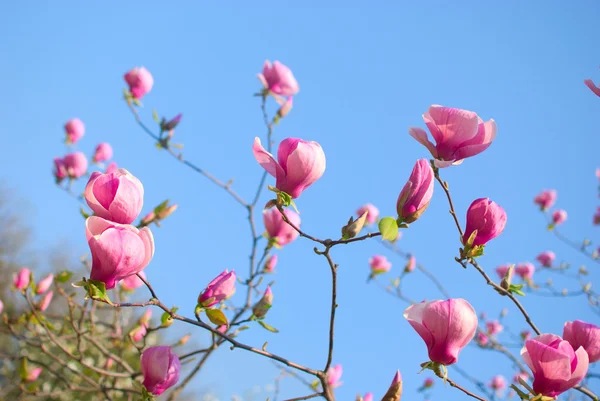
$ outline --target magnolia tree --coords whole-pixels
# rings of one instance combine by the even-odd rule
[[[418,159],[399,193],[394,216],[380,216],[377,207],[369,203],[359,208],[333,239],[303,230],[299,210],[303,193],[326,172],[326,153],[317,142],[291,137],[279,141],[275,155],[273,130],[290,113],[300,86],[289,68],[281,63],[267,61],[258,77],[263,86],[258,94],[267,130],[266,138],[256,137],[250,151],[264,171],[254,195],[247,199],[236,192],[231,183],[221,181],[180,154],[181,145],[171,142],[183,116],[161,119],[154,111],[155,128],[143,122],[139,114],[142,98],[151,91],[155,80],[146,68],[135,68],[125,74],[124,100],[140,127],[155,143],[184,167],[191,169],[225,191],[246,211],[252,243],[248,273],[240,274],[233,270],[223,270],[197,294],[189,294],[197,300],[195,310],[179,310],[155,291],[143,270],[152,263],[155,247],[152,231],[176,210],[177,204],[162,203],[140,218],[144,203],[144,184],[131,172],[110,162],[113,153],[110,144],[100,143],[90,161],[100,170],[92,172],[85,153],[74,151],[54,160],[56,185],[80,200],[90,255],[82,260],[89,272],[83,279],[66,270],[42,277],[24,266],[13,278],[13,291],[21,297],[23,306],[3,315],[2,336],[13,344],[4,353],[5,399],[66,399],[151,400],[160,396],[175,401],[216,350],[225,346],[271,359],[290,375],[306,384],[307,394],[291,400],[302,400],[320,397],[332,401],[336,399],[335,389],[341,385],[342,365],[334,363],[338,267],[331,250],[360,241],[377,241],[405,260],[402,273],[385,284],[380,279],[391,270],[391,261],[377,254],[368,259],[368,279],[406,304],[404,317],[416,333],[405,335],[424,354],[421,369],[433,373],[419,384],[411,383],[427,396],[437,379],[458,391],[447,396],[452,399],[471,397],[480,400],[507,398],[536,401],[563,398],[598,399],[586,382],[595,375],[587,372],[600,358],[600,328],[591,323],[577,320],[564,322],[564,331],[556,333],[545,332],[521,304],[520,298],[527,293],[543,292],[551,296],[567,296],[550,282],[540,285],[533,277],[539,269],[581,282],[581,292],[594,312],[600,316],[598,295],[585,280],[586,268],[574,272],[569,264],[557,264],[553,251],[540,252],[537,261],[496,267],[497,276],[491,275],[479,264],[485,250],[504,230],[508,216],[501,206],[488,198],[474,199],[467,210],[455,210],[448,182],[443,179],[444,168],[457,168],[467,157],[483,157],[496,136],[496,121],[485,121],[472,111],[433,105],[422,115],[427,128],[409,127],[409,134],[429,150],[432,159]],[[310,241],[331,271],[331,300],[327,350],[321,366],[307,366],[244,340],[244,332],[252,321],[275,333],[277,329],[265,321],[275,297],[270,285],[264,283],[267,276],[274,274],[279,252],[285,252],[286,245],[297,240]],[[399,236],[425,213],[435,188],[445,194],[450,212],[448,223],[455,225],[460,238],[455,263],[479,273],[483,289],[515,305],[528,328],[510,338],[519,342],[517,351],[497,337],[505,328],[501,319],[488,319],[465,299],[451,297],[440,280],[411,254],[398,249]],[[511,381],[500,375],[489,378],[455,367],[461,352],[467,345],[499,353],[515,368]],[[543,190],[533,201],[548,219],[548,230],[596,264],[599,252],[591,250],[591,241],[575,242],[560,234],[557,227],[567,219],[566,211],[553,209],[557,195],[554,190]],[[210,333],[210,345],[188,352],[181,351],[189,336],[169,344],[158,335],[176,321]],[[421,273],[444,297],[440,300],[413,300],[404,293],[402,283]],[[403,381],[399,371],[391,372],[389,389],[374,389],[384,401],[399,401],[402,396]],[[65,123],[66,143],[71,149],[85,136],[83,121],[76,118]],[[127,302],[133,292],[146,292],[147,302]],[[235,291],[245,293],[245,301],[236,305],[229,299]],[[276,115],[269,117],[266,106],[271,100],[278,104]],[[50,306],[61,301],[67,313],[52,313]],[[260,195],[269,190],[272,200],[259,205]],[[357,395],[357,400],[371,401],[374,394]],[[586,79],[586,84],[599,96],[596,86]],[[194,358],[192,370],[181,366]],[[153,310],[161,313],[160,320],[152,320]],[[592,220],[600,225],[600,208]],[[264,222],[265,240],[257,223]],[[301,216],[310,219],[310,209]]]

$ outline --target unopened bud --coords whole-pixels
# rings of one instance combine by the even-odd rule
[[[269,285],[263,295],[263,296],[254,306],[252,310],[255,317],[259,318],[263,318],[267,313],[270,308],[271,308],[273,300],[273,295]]]
[[[166,207],[159,212],[157,216],[160,220],[164,219],[171,215],[178,207],[178,205],[177,204],[173,204],[173,205]]]
[[[351,216],[346,226],[342,227],[342,236],[346,239],[353,238],[360,233],[364,226],[365,225],[368,213],[368,210],[366,210],[359,218],[355,220]]]
[[[264,265],[263,271],[266,273],[273,273],[278,260],[278,255],[276,254],[271,256],[267,259],[267,260]]]
[[[178,114],[178,115],[169,121],[167,123],[164,118],[161,122],[161,129],[164,131],[170,131],[174,129],[180,122],[182,117],[182,114]]]
[[[579,270],[579,274],[584,275],[588,275],[589,273],[586,268],[586,267],[582,265],[583,266],[580,266]]]
[[[281,106],[277,113],[278,117],[281,118],[285,117],[291,110],[293,106],[293,98],[289,97]]]
[[[408,273],[413,271],[416,266],[416,259],[414,255],[410,255],[408,259],[407,263],[405,267],[404,272]]]
[[[187,334],[178,340],[178,345],[184,345],[188,342],[191,337],[191,334]]]
[[[155,221],[156,217],[154,211],[151,211],[141,219],[141,225],[146,226],[150,224]]]
[[[385,395],[383,396],[382,401],[400,401],[402,394],[402,380],[401,375],[398,370],[394,377],[393,381]]]
[[[512,282],[513,273],[515,265],[511,265],[505,274],[505,275],[502,280],[500,286],[505,290],[509,290],[510,286]]]

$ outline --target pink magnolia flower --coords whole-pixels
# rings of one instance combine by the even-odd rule
[[[587,353],[589,358],[589,362],[592,363],[596,362],[600,360],[600,327],[596,326],[596,325],[579,320],[565,323],[563,331],[563,339],[569,342],[574,349],[578,349],[579,347],[583,347]]]
[[[567,219],[567,213],[566,211],[561,209],[562,210],[557,210],[552,213],[552,217],[553,225],[558,225],[564,223]]]
[[[277,95],[286,96],[292,96],[298,93],[299,89],[299,86],[290,69],[286,66],[278,61],[273,62],[273,65],[268,59],[264,63],[262,73],[257,75],[264,87],[264,88]]]
[[[293,227],[283,220],[281,213],[276,207],[263,211],[263,218],[268,237],[278,245],[283,246],[295,240],[300,235]],[[301,219],[299,215],[290,209],[285,209],[284,213],[286,217],[295,227],[300,228]]]
[[[154,254],[154,241],[153,236],[149,228],[145,227],[140,230],[130,225],[118,224],[93,215],[86,220],[86,236],[92,255],[92,267],[90,279],[105,282],[107,290],[115,287],[116,282],[141,271],[148,265]]]
[[[535,196],[534,201],[535,204],[539,205],[541,210],[547,210],[551,208],[556,202],[557,194],[556,190],[542,190],[539,194]]]
[[[507,264],[499,266],[496,269],[496,271],[501,281],[506,275],[506,274],[512,265],[510,264]]]
[[[398,198],[396,207],[399,218],[404,222],[409,223],[416,221],[428,206],[433,195],[434,183],[434,173],[427,159],[420,159],[415,164],[407,182],[401,191]]]
[[[105,174],[93,172],[86,186],[84,195],[87,203],[97,216],[122,224],[130,224],[135,220],[141,211],[143,204],[144,189],[142,183],[134,176],[124,169],[118,169],[115,173]]]
[[[169,388],[177,383],[179,379],[181,367],[181,363],[177,355],[172,352],[170,346],[154,346],[146,349],[141,356],[141,368],[144,379],[143,384],[148,391],[155,395],[159,395]]]
[[[477,230],[476,236],[472,245],[485,245],[487,242],[501,234],[505,227],[507,218],[506,213],[503,208],[487,198],[479,198],[472,202],[467,212],[466,227],[463,239],[463,243],[467,244],[467,241],[473,232]]]
[[[35,368],[27,372],[27,376],[25,379],[26,382],[33,382],[37,380],[40,375],[42,371],[42,368],[40,367],[36,368]]]
[[[366,393],[362,399],[362,401],[373,401],[373,394],[369,392],[370,393]]]
[[[278,255],[276,254],[271,256],[267,259],[267,260],[264,265],[264,271],[268,273],[273,273],[274,271],[274,269],[277,264],[278,259]]]
[[[408,273],[413,271],[415,269],[416,265],[416,259],[414,255],[410,255],[408,259],[407,263],[404,269],[404,271]]]
[[[126,291],[132,291],[144,285],[143,281],[135,274],[128,276],[122,280],[120,282],[121,289],[125,290]],[[144,278],[145,280],[146,278],[145,272],[141,271],[138,274]]]
[[[103,162],[112,158],[113,154],[113,151],[111,145],[107,143],[100,143],[96,148],[94,153],[93,160],[94,163]]]
[[[368,213],[366,217],[366,221],[368,225],[374,224],[378,219],[380,211],[373,205],[374,204],[368,203],[360,207],[356,212],[356,213],[358,217],[362,216],[365,212],[369,212]]]
[[[330,367],[326,373],[327,381],[328,385],[333,388],[336,388],[342,385],[342,382],[340,381],[343,371],[342,365],[341,364],[337,364],[337,365]]]
[[[521,380],[526,381],[529,379],[529,374],[528,374],[525,372],[520,372],[516,374],[515,375],[513,378],[513,382],[515,383],[519,383],[519,379],[523,379]]]
[[[61,179],[67,177],[74,178],[78,178],[85,174],[87,170],[88,166],[88,162],[86,156],[81,152],[77,152],[68,154],[61,159],[57,158],[54,159],[55,167],[56,169],[54,173],[57,179]]]
[[[589,363],[588,354],[582,346],[575,351],[571,345],[560,337],[552,334],[543,334],[526,341],[520,355],[533,373],[533,390],[538,394],[550,397],[555,397],[575,386],[584,378],[587,372]]]
[[[495,375],[488,384],[488,386],[496,391],[496,394],[500,394],[507,386],[507,382],[503,375]]]
[[[540,262],[540,264],[544,267],[551,267],[554,262],[555,258],[555,256],[554,252],[550,251],[546,251],[541,253],[535,258]]]
[[[387,272],[391,269],[392,264],[388,261],[386,257],[381,255],[375,255],[369,259],[369,264],[371,271],[371,276],[373,276]]]
[[[436,144],[429,141],[427,133],[421,128],[409,127],[409,134],[428,149],[435,160],[435,165],[439,168],[447,167],[453,164],[458,165],[466,158],[474,156],[484,151],[490,146],[496,135],[496,122],[492,119],[485,123],[475,112],[436,105],[432,105],[427,112],[423,114],[423,118]]]
[[[116,172],[118,170],[118,166],[117,163],[113,162],[111,162],[107,167],[105,171],[105,174],[108,174]]]
[[[489,342],[489,338],[487,335],[482,332],[477,332],[476,337],[475,335],[475,340],[478,344],[482,346],[486,346]]]
[[[84,136],[85,131],[85,127],[83,122],[80,119],[77,118],[69,120],[64,127],[66,134],[67,143],[75,144],[77,142]]]
[[[326,166],[326,160],[325,155],[321,147],[317,142],[304,140],[295,138],[286,138],[280,143],[277,154],[277,160],[268,152],[264,149],[259,138],[256,136],[253,146],[253,152],[256,160],[270,175],[276,178],[276,188],[288,194],[293,198],[299,197],[302,192],[320,178],[324,173]]]
[[[29,285],[30,281],[30,277],[31,273],[29,269],[28,269],[24,267],[20,269],[20,270],[17,274],[13,276],[13,283],[16,289],[22,290],[24,289]]]
[[[495,335],[500,333],[503,331],[503,327],[499,321],[497,320],[492,320],[494,321],[490,321],[486,322],[486,324],[487,332],[491,335]]]
[[[459,353],[474,337],[478,324],[477,316],[473,308],[466,300],[458,298],[445,301],[439,300],[419,303],[408,307],[404,312],[404,316],[425,342],[427,347],[430,360],[445,365],[451,365],[457,361]]]
[[[524,263],[517,264],[517,265],[514,270],[516,274],[524,280],[531,280],[533,279],[533,275],[535,271],[535,267],[532,263],[528,262],[524,262]]]
[[[53,297],[53,291],[48,291],[41,299],[38,304],[37,306],[39,310],[43,312],[47,309],[51,302]]]
[[[136,67],[124,74],[124,78],[129,87],[129,89],[133,97],[137,99],[140,99],[151,91],[154,82],[153,78],[151,74],[148,70],[143,67]]]
[[[210,307],[232,296],[235,291],[236,275],[233,270],[230,272],[226,269],[210,282],[207,286],[201,293],[198,299],[198,303],[204,307]]]
[[[54,274],[48,274],[46,277],[39,281],[36,285],[36,294],[42,294],[47,291],[53,282],[54,278]]]
[[[591,79],[586,79],[585,78],[584,83],[592,92],[598,96],[600,96],[600,87],[597,87]]]

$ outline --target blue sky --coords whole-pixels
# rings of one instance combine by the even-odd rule
[[[408,135],[408,126],[424,126],[420,115],[433,103],[474,110],[484,119],[495,118],[499,135],[487,152],[445,171],[461,220],[472,199],[488,196],[506,209],[509,222],[503,235],[490,243],[480,263],[490,272],[501,263],[532,260],[541,251],[552,248],[560,259],[576,266],[586,263],[597,281],[597,267],[545,232],[544,221],[531,202],[540,188],[558,189],[558,206],[567,209],[570,218],[561,231],[575,239],[599,237],[590,220],[598,203],[596,171],[600,141],[596,128],[600,102],[583,84],[585,77],[600,80],[597,33],[600,5],[594,0],[571,2],[514,1],[497,2],[316,2],[213,5],[217,3],[136,1],[119,4],[37,1],[5,2],[0,7],[3,22],[0,28],[0,108],[3,118],[2,180],[26,201],[29,223],[35,226],[35,249],[67,247],[74,260],[88,251],[77,203],[55,187],[51,175],[52,159],[65,153],[62,124],[74,116],[86,123],[86,135],[77,147],[89,155],[98,142],[111,142],[117,162],[140,178],[146,189],[145,211],[167,198],[179,204],[179,209],[155,234],[157,252],[146,272],[163,301],[192,316],[196,297],[205,284],[226,267],[245,274],[250,243],[244,210],[221,190],[157,150],[137,126],[122,100],[123,73],[139,64],[151,70],[156,82],[140,113],[151,124],[151,108],[168,117],[182,112],[184,116],[175,138],[185,144],[184,155],[223,180],[235,178],[234,189],[249,199],[262,171],[250,152],[254,137],[266,135],[257,98],[251,97],[260,87],[255,77],[265,59],[278,59],[292,68],[301,86],[291,114],[275,129],[275,138],[297,137],[320,142],[327,156],[326,174],[297,201],[306,231],[319,237],[337,236],[341,226],[360,204],[371,201],[386,215],[394,214],[396,198],[416,159],[429,156],[425,149]],[[336,391],[339,400],[370,391],[381,398],[397,368],[404,375],[405,399],[422,399],[414,393],[426,376],[417,374],[420,363],[427,359],[424,345],[401,315],[405,306],[366,281],[368,258],[377,252],[390,257],[397,275],[404,263],[374,241],[334,249],[333,255],[340,268],[335,362],[344,364],[344,385]],[[268,340],[270,350],[315,368],[325,364],[330,274],[324,259],[312,253],[312,244],[301,239],[281,250],[273,289],[276,300],[267,320],[281,331],[277,336],[258,328],[244,333],[243,340],[258,347]],[[478,311],[494,315],[508,307],[507,325],[516,333],[525,327],[514,306],[491,291],[474,271],[461,269],[453,260],[459,244],[443,193],[437,186],[429,210],[405,232],[400,245],[439,276],[453,296],[467,298]],[[225,399],[271,382],[278,372],[268,360],[236,350],[222,349],[192,386]],[[543,331],[561,333],[564,320],[598,321],[581,298],[557,299],[528,296],[522,301]],[[487,381],[496,373],[513,376],[507,360],[469,348],[461,356],[460,365]],[[406,283],[410,295],[417,299],[439,297],[434,288],[418,277]],[[307,390],[293,379],[283,380],[281,398],[307,395]],[[460,399],[460,394],[437,383],[431,399]],[[174,333],[192,332],[197,343],[208,341],[198,329],[173,326]],[[577,282],[565,282],[566,287],[577,288]]]

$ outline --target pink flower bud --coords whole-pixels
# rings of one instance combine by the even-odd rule
[[[482,346],[486,346],[489,342],[489,337],[485,334],[481,332],[477,332],[476,337],[475,335],[475,340],[478,344]]]
[[[16,289],[22,290],[24,289],[29,285],[30,281],[30,274],[31,274],[30,270],[24,267],[19,270],[18,274],[17,274],[13,276],[13,283]]]
[[[62,158],[54,158],[53,163],[54,161],[54,168],[53,173],[58,184],[59,183],[68,176],[67,175],[66,167]]]
[[[513,382],[518,384],[519,383],[519,379],[523,379],[521,380],[526,381],[529,379],[529,375],[525,372],[518,372],[513,378]]]
[[[26,382],[33,382],[37,380],[40,375],[42,371],[42,370],[41,366],[40,368],[35,368],[31,370],[27,373],[27,377],[25,379]]]
[[[487,331],[490,335],[494,335],[498,334],[503,331],[503,327],[498,320],[492,320],[494,321],[490,321],[486,322],[486,325]]]
[[[258,77],[264,87],[264,88],[277,95],[286,96],[292,96],[298,93],[299,89],[299,86],[290,69],[286,66],[278,61],[276,61],[272,64],[268,59],[264,62],[262,74],[258,74]]]
[[[507,382],[503,375],[497,375],[492,378],[492,379],[488,385],[492,389],[496,390],[497,393],[502,391],[503,390],[507,387]]]
[[[543,334],[527,341],[521,351],[522,358],[532,371],[533,375],[533,389],[535,393],[550,397],[555,397],[577,385],[585,376],[588,370],[589,360],[587,352],[581,346],[575,351],[569,342],[558,336],[551,334]]]
[[[103,174],[96,172],[92,174],[86,186],[84,195],[87,203],[97,216],[122,224],[130,224],[135,220],[141,211],[143,204],[144,189],[142,183],[134,176],[124,169],[118,169],[115,173]]]
[[[0,300],[0,314],[2,313],[4,306],[3,302]]]
[[[467,241],[473,232],[477,229],[477,234],[472,245],[485,245],[487,242],[501,234],[505,227],[507,218],[505,211],[497,204],[487,198],[481,198],[475,200],[470,206],[467,212],[465,232],[463,238],[463,243],[467,244]]]
[[[408,307],[404,312],[404,316],[425,342],[427,347],[430,360],[445,365],[454,364],[458,359],[459,352],[473,339],[478,325],[477,316],[473,308],[466,300],[458,298],[445,301],[439,300],[419,303]]]
[[[154,211],[152,211],[147,214],[141,219],[141,222],[143,226],[146,226],[150,224],[155,221],[156,217]]]
[[[227,325],[221,325],[216,328],[220,333],[225,334],[227,330]]]
[[[105,363],[104,365],[104,369],[106,370],[110,370],[114,364],[114,360],[112,358],[108,358]]]
[[[149,323],[152,316],[152,310],[151,308],[147,308],[142,316],[138,320],[140,324],[144,324],[146,325]]]
[[[267,259],[267,260],[264,265],[264,272],[271,273],[273,273],[278,260],[278,255],[276,254],[271,256]]]
[[[558,225],[564,223],[567,219],[567,213],[566,211],[561,209],[562,210],[557,210],[552,213],[552,220],[554,225]]]
[[[113,151],[111,146],[107,143],[100,143],[96,148],[94,153],[93,160],[94,163],[103,162],[112,158],[113,154]]]
[[[118,170],[118,166],[117,163],[113,162],[111,162],[107,167],[105,171],[105,174],[108,174],[116,172]]]
[[[278,246],[283,246],[295,240],[300,235],[293,227],[283,220],[281,213],[276,207],[263,211],[263,217],[264,223],[269,239],[273,239]],[[285,209],[284,213],[287,218],[295,227],[300,228],[301,219],[299,215],[290,209]]]
[[[415,269],[416,265],[416,259],[414,255],[410,255],[408,259],[407,263],[404,269],[404,272],[408,273],[413,271]]]
[[[375,255],[369,259],[369,264],[371,271],[371,277],[390,271],[392,265],[385,256]]]
[[[145,227],[140,230],[130,225],[118,224],[93,215],[86,220],[86,236],[92,255],[92,268],[90,278],[104,282],[108,290],[115,287],[116,282],[141,271],[148,265],[154,254],[154,241],[153,236],[149,228]]]
[[[369,203],[367,203],[361,207],[356,211],[356,215],[359,217],[363,215],[366,210],[368,213],[366,217],[366,221],[368,225],[370,225],[376,223],[379,217],[380,212],[379,211],[373,204]]]
[[[517,265],[515,269],[515,273],[523,279],[526,280],[531,280],[533,279],[533,275],[535,271],[535,267],[532,263],[528,262],[524,262]]]
[[[135,342],[140,342],[146,336],[147,332],[147,324],[141,324],[133,329],[130,333],[130,335],[131,339]]]
[[[293,198],[299,197],[302,192],[320,178],[324,173],[326,166],[326,160],[325,155],[321,147],[317,142],[304,140],[295,138],[287,138],[282,141],[279,146],[277,156],[277,160],[262,147],[260,139],[256,136],[253,147],[253,151],[255,158],[262,167],[272,176],[276,178],[276,188],[288,194]]]
[[[429,141],[427,133],[422,128],[409,128],[409,134],[428,149],[435,160],[435,165],[439,168],[447,167],[452,164],[456,165],[461,163],[466,158],[474,156],[482,152],[490,146],[496,135],[496,122],[492,119],[484,123],[475,112],[436,105],[432,105],[427,112],[423,114],[423,118],[436,144]]]
[[[182,118],[182,114],[180,113],[168,122],[161,123],[161,129],[164,131],[170,131],[176,128],[177,126],[180,122]]]
[[[591,79],[586,79],[585,78],[584,83],[592,92],[598,96],[600,96],[600,87],[597,87]]]
[[[143,384],[147,391],[155,395],[159,395],[169,388],[177,383],[180,375],[181,365],[179,358],[171,350],[170,346],[154,346],[146,349],[141,356],[141,368],[144,379]]]
[[[520,336],[523,341],[530,339],[531,335],[530,331],[526,330],[524,330],[520,332]]]
[[[385,395],[383,396],[382,401],[400,401],[402,394],[402,379],[399,369],[395,375],[391,384]]]
[[[255,317],[260,318],[264,317],[273,304],[273,296],[270,285],[268,286],[262,297],[253,307],[252,311]]]
[[[430,388],[434,386],[434,380],[431,378],[426,378],[423,384],[423,387],[426,388]]]
[[[51,302],[53,297],[53,291],[48,291],[41,299],[38,304],[37,306],[39,310],[43,312],[47,309]]]
[[[569,342],[574,349],[577,349],[582,346],[586,351],[589,357],[589,361],[591,364],[600,360],[600,328],[593,324],[584,322],[580,320],[574,320],[576,321],[564,323],[563,336],[564,340]]]
[[[71,178],[78,178],[84,175],[87,171],[88,166],[88,162],[86,156],[81,152],[76,152],[68,154],[59,162],[55,159],[55,163],[57,170],[62,169],[67,176]],[[54,174],[58,177],[59,174]]]
[[[77,142],[84,136],[85,131],[85,127],[83,122],[80,119],[77,118],[69,120],[64,126],[66,133],[67,143],[75,144]]]
[[[396,207],[399,218],[404,222],[409,223],[416,221],[429,205],[433,193],[434,185],[434,173],[427,159],[420,159],[415,164],[411,174],[407,182],[400,193],[398,198]]]
[[[172,205],[168,206],[161,210],[158,214],[158,219],[164,219],[171,215],[178,207],[177,203]]]
[[[214,278],[201,293],[198,299],[198,303],[203,307],[210,307],[232,296],[235,291],[236,275],[233,269],[230,273],[227,269]]]
[[[496,271],[498,275],[501,280],[506,276],[506,274],[512,265],[510,264],[507,264],[499,266],[496,269]]]
[[[48,274],[48,275],[37,283],[36,288],[36,294],[42,294],[47,291],[53,282],[54,277],[53,274]]]
[[[140,99],[151,91],[154,82],[153,78],[151,74],[148,70],[143,67],[136,67],[131,70],[125,74],[124,78],[129,87],[129,89],[133,97],[137,99]]]
[[[126,291],[132,291],[144,285],[143,281],[135,274],[134,274],[127,277],[120,281],[120,285],[123,290]],[[142,271],[138,273],[145,279],[146,279],[146,274]]]
[[[283,118],[292,110],[293,106],[293,97],[289,97],[289,98],[285,100],[277,112],[277,114],[279,118]]]
[[[542,211],[547,210],[553,206],[556,202],[557,194],[556,190],[544,190],[534,197],[534,203],[539,206]]]
[[[555,258],[555,254],[551,251],[546,251],[539,254],[536,259],[538,260],[543,267],[551,267],[554,262]]]
[[[336,388],[342,385],[342,382],[340,381],[343,371],[342,365],[341,364],[337,364],[337,365],[330,367],[326,373],[327,381],[328,385],[332,388]]]

